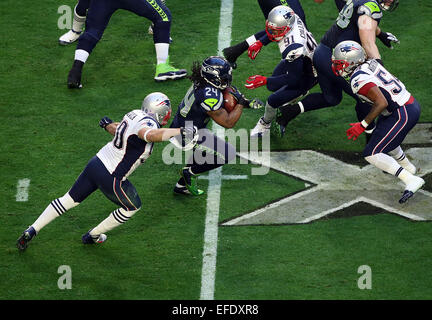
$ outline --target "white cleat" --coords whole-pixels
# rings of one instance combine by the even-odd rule
[[[420,178],[422,177],[414,176],[408,184],[407,184],[403,193],[403,196],[400,198],[399,203],[404,203],[410,198],[414,195],[414,193],[420,189],[425,183],[424,179]]]
[[[250,136],[253,138],[258,138],[270,133],[271,123],[266,123],[263,118],[264,117],[261,117],[254,128],[252,130]]]
[[[59,39],[59,43],[62,45],[67,45],[77,41],[80,36],[82,32],[79,32],[79,33],[72,30],[69,30],[68,32],[62,35]]]

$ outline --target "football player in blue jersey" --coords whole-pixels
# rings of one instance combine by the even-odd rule
[[[381,31],[378,27],[377,32],[379,32],[376,36],[384,45],[392,49],[393,47],[393,43],[399,43],[399,40],[392,34],[388,32]],[[340,12],[345,5],[347,1],[348,0],[335,0],[335,4],[339,12]],[[315,2],[320,3],[324,2],[324,0],[314,0]],[[398,2],[397,2],[392,6],[395,6],[391,9],[394,10],[398,4]]]
[[[223,49],[223,54],[225,58],[229,61],[234,69],[237,66],[236,61],[239,56],[248,50],[248,55],[253,59],[255,58],[262,46],[267,45],[272,42],[266,37],[266,30],[261,30],[239,43],[229,47]],[[304,23],[306,26],[306,17],[303,9],[301,5],[299,0],[258,0],[258,3],[262,12],[264,16],[265,20],[267,20],[270,11],[274,8],[278,6],[283,5],[291,7]]]
[[[338,105],[342,99],[342,92],[344,91],[356,100],[356,110],[358,118],[362,118],[370,111],[370,106],[361,102],[358,98],[352,91],[348,83],[333,73],[331,67],[331,57],[333,48],[341,41],[348,40],[353,40],[362,44],[369,58],[377,59],[381,62],[378,48],[375,43],[376,35],[382,33],[378,25],[383,15],[383,10],[392,11],[397,7],[398,0],[348,0],[340,12],[335,22],[323,37],[314,54],[313,63],[318,73],[319,84],[322,92],[310,94],[298,103],[284,107],[279,109],[281,113],[277,120],[283,133],[288,122],[293,119],[301,113],[319,109]],[[374,127],[374,123],[370,123],[366,132],[369,138]],[[398,41],[395,37],[392,41]]]
[[[420,177],[416,175],[416,167],[408,160],[400,146],[407,134],[416,124],[420,116],[420,106],[418,102],[411,94],[400,80],[395,77],[380,63],[375,59],[368,59],[365,51],[359,43],[347,40],[336,45],[332,58],[332,69],[337,76],[347,80],[353,91],[362,100],[372,105],[370,112],[358,122],[349,124],[352,126],[347,131],[348,138],[355,140],[362,134],[371,122],[378,118],[375,129],[363,153],[364,158],[371,164],[382,170],[399,178],[405,185],[405,190],[399,202],[404,203],[418,190],[424,185],[425,181]]]
[[[69,191],[59,198],[53,200],[31,226],[24,231],[17,241],[18,250],[25,250],[32,239],[47,225],[55,219],[61,216],[67,211],[78,205],[98,189],[110,200],[119,207],[110,213],[108,217],[95,227],[82,236],[82,243],[87,244],[103,243],[107,238],[105,233],[128,221],[141,207],[141,200],[134,186],[128,178],[137,167],[146,161],[153,151],[153,143],[162,141],[166,141],[172,137],[180,135],[183,144],[189,144],[188,139],[193,140],[197,133],[194,128],[159,128],[168,122],[171,114],[171,106],[170,101],[166,95],[156,91],[146,96],[140,109],[130,111],[123,118],[121,122],[114,122],[107,117],[101,118],[99,125],[113,136],[112,140],[105,145],[88,163]]]
[[[246,81],[246,88],[253,89],[266,85],[267,89],[273,92],[268,98],[266,103],[264,116],[260,118],[256,125],[251,132],[251,137],[261,137],[265,134],[269,133],[272,122],[275,119],[278,108],[290,104],[306,95],[311,88],[317,83],[317,77],[312,64],[312,58],[317,44],[313,36],[307,29],[300,17],[288,6],[277,6],[271,10],[266,21],[266,35],[270,40],[278,43],[282,58],[270,77],[266,77],[261,75],[256,75],[249,77]]]
[[[205,192],[197,188],[196,176],[226,164],[236,156],[236,149],[230,144],[213,134],[206,126],[211,119],[224,128],[233,128],[240,118],[244,107],[249,107],[249,101],[236,88],[232,93],[238,102],[232,111],[228,113],[224,106],[223,91],[232,85],[232,68],[227,60],[219,56],[211,56],[204,59],[202,63],[194,62],[190,79],[192,83],[178,108],[170,128],[194,126],[198,127],[199,139],[194,149],[192,157],[187,161],[187,165],[181,170],[181,176],[174,189],[175,193],[191,195],[200,195]]]
[[[112,15],[118,10],[123,9],[134,13],[148,19],[153,23],[154,27],[153,39],[156,53],[156,70],[154,78],[155,81],[160,81],[180,79],[187,76],[187,71],[184,69],[177,69],[170,65],[169,60],[170,33],[171,27],[171,12],[165,5],[162,0],[90,0],[89,6],[85,20],[86,25],[84,33],[79,37],[73,65],[69,72],[67,82],[68,88],[82,88],[81,80],[83,67],[91,53],[101,38],[105,29],[107,26]],[[77,9],[84,10],[85,6],[85,2],[81,7],[79,3],[75,10],[78,15]],[[81,21],[85,19],[81,16],[79,18]],[[73,31],[79,32],[78,29]]]

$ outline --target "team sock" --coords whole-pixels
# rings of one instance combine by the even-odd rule
[[[53,200],[46,208],[38,218],[32,225],[34,229],[38,232],[44,227],[55,219],[60,216],[68,210],[78,205],[79,203],[74,201],[67,192],[63,197]]]

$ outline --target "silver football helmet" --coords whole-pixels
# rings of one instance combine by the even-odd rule
[[[349,41],[343,41],[336,45],[333,51],[332,60],[332,69],[335,74],[339,76],[346,77],[350,75],[358,66],[366,61],[366,53],[362,46],[358,42],[347,40]]]
[[[399,0],[379,0],[377,1],[380,6],[383,10],[390,11],[390,12],[396,9],[399,3]]]
[[[171,104],[169,98],[164,94],[160,92],[153,92],[145,97],[142,103],[141,110],[150,115],[154,117],[159,123],[162,126],[166,125],[171,116]]]
[[[275,7],[269,12],[268,17],[266,21],[266,32],[268,36],[271,41],[275,41],[277,42],[283,39],[284,35],[289,32],[292,28],[294,24],[295,20],[295,13],[289,6],[281,5]]]

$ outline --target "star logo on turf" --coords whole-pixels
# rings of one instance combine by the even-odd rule
[[[394,176],[385,173],[371,165],[363,167],[346,163],[332,157],[313,150],[295,150],[297,151],[270,152],[270,167],[277,171],[296,178],[305,181],[306,189],[254,211],[221,223],[222,226],[239,225],[303,224],[311,222],[343,209],[346,209],[360,202],[364,202],[394,214],[416,221],[423,221],[432,220],[432,193],[424,190],[417,191],[413,198],[403,205],[399,204],[398,200],[404,189],[404,184]],[[424,176],[432,172],[432,147],[409,148],[405,153],[413,159],[413,163],[420,171],[418,175]],[[253,163],[259,164],[264,157],[249,153],[239,154]],[[429,130],[429,136],[406,138],[418,142],[431,143]],[[423,134],[424,130],[418,130]]]

